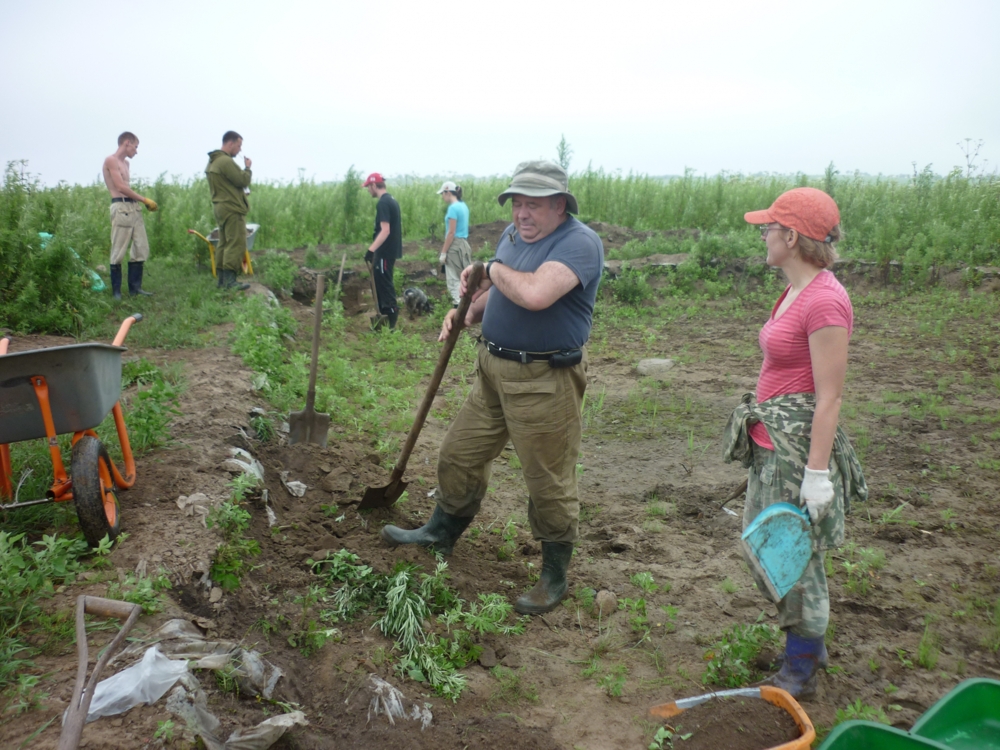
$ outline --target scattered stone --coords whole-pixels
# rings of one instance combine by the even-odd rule
[[[218,587],[213,587],[211,590],[209,599],[210,603],[215,603],[221,600],[223,593],[222,589]]]
[[[640,375],[653,378],[659,380],[665,380],[668,372],[674,365],[673,360],[664,358],[658,359],[642,359],[637,365],[637,371]]]
[[[501,664],[506,667],[512,669],[519,669],[521,666],[520,658],[519,660],[514,654],[508,654],[501,660]]]
[[[341,668],[345,673],[350,674],[357,670],[359,662],[353,659],[349,659],[341,665]]]
[[[344,467],[338,467],[329,471],[324,478],[322,482],[322,487],[325,491],[333,493],[338,492],[346,492],[350,489],[351,476]]]
[[[332,468],[329,463],[324,463],[319,465],[319,470],[325,474],[331,473]]]
[[[603,617],[607,617],[617,611],[618,607],[617,597],[614,592],[605,589],[598,592],[595,598],[595,606],[598,613]]]
[[[483,647],[482,651],[477,662],[484,668],[489,669],[495,667],[499,662],[497,655],[494,649],[489,647]]]

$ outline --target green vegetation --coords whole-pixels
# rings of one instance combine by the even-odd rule
[[[675,750],[676,747],[674,743],[675,740],[685,741],[691,737],[691,733],[680,733],[680,725],[676,729],[672,729],[665,726],[660,726],[656,731],[652,741],[648,747],[648,750]]]
[[[775,627],[760,623],[748,625],[737,624],[726,630],[704,655],[708,663],[703,678],[703,683],[707,685],[716,685],[729,688],[744,687],[760,677],[752,663],[764,648],[777,646],[780,639],[780,631]]]
[[[889,719],[884,709],[864,703],[859,697],[855,702],[842,709],[837,709],[835,716],[835,724],[839,724],[847,721],[858,720],[878,722],[885,724],[890,724]]]
[[[217,548],[210,570],[212,579],[227,591],[237,588],[243,575],[253,567],[248,560],[260,553],[260,547],[256,540],[246,538],[245,534],[250,527],[251,515],[245,506],[248,493],[257,487],[257,478],[250,474],[240,474],[231,481],[231,498],[210,510],[206,522],[209,528],[218,527],[225,541]]]
[[[496,679],[497,684],[489,699],[490,704],[501,702],[514,707],[527,703],[539,703],[537,685],[525,683],[523,679],[524,668],[516,670],[499,665],[490,669],[490,674]]]
[[[510,635],[524,633],[524,619],[508,624],[514,609],[501,594],[481,594],[476,602],[465,602],[447,584],[447,562],[438,562],[433,575],[419,573],[420,567],[398,561],[390,574],[378,574],[348,550],[340,550],[331,557],[311,564],[326,586],[340,585],[335,592],[324,597],[320,619],[332,623],[347,622],[366,614],[381,613],[373,625],[392,640],[399,655],[395,670],[413,680],[428,683],[436,693],[456,701],[465,687],[466,679],[458,670],[477,659],[481,651],[475,640],[485,635]],[[432,619],[445,633],[427,632],[426,624]]]
[[[160,611],[163,607],[160,592],[171,587],[170,581],[165,574],[161,573],[153,577],[138,577],[131,574],[127,574],[124,581],[109,584],[106,596],[112,599],[123,600],[132,603],[141,605],[144,614],[151,614]]]

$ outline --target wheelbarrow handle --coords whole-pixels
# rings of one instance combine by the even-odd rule
[[[132,325],[141,321],[144,317],[139,313],[135,313],[125,319],[122,323],[120,328],[113,341],[112,345],[121,347]]]

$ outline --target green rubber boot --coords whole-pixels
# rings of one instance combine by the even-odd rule
[[[566,596],[568,592],[566,574],[573,552],[573,543],[546,542],[542,541],[542,555],[543,561],[540,579],[532,589],[520,597],[513,608],[520,614],[542,614],[553,610]]]
[[[384,526],[381,532],[381,538],[390,545],[413,544],[431,548],[434,552],[447,556],[452,553],[455,543],[472,521],[474,517],[459,517],[450,515],[437,506],[427,524],[415,530],[407,530],[391,525]]]

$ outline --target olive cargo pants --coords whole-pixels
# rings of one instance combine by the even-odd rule
[[[571,368],[554,369],[545,361],[524,364],[492,356],[481,343],[478,350],[477,376],[471,392],[448,430],[439,452],[437,503],[448,514],[460,517],[476,516],[486,493],[493,460],[498,457],[510,438],[520,460],[529,495],[528,519],[535,539],[552,542],[573,542],[578,538],[579,504],[576,470],[582,434],[581,404],[586,387],[587,358]]]
[[[232,270],[238,274],[242,272],[242,265],[246,250],[247,230],[245,214],[234,213],[220,214],[216,212],[216,218],[219,223],[219,241],[216,248],[215,259],[217,272],[222,269]]]

